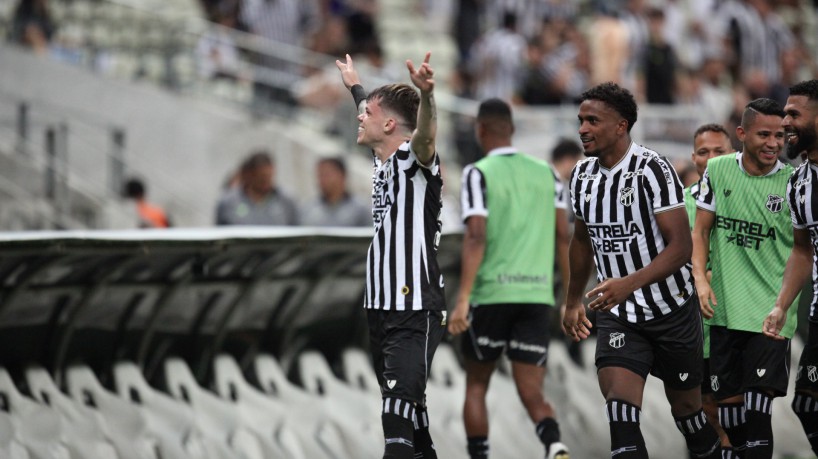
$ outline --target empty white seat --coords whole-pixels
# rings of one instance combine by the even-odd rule
[[[0,411],[0,457],[11,459],[31,459],[28,453],[16,437],[16,431],[10,415],[4,412]]]
[[[108,428],[109,438],[116,448],[119,455],[122,459],[158,459],[156,452],[159,445],[157,439],[149,433],[144,415],[128,403],[111,393],[102,386],[91,369],[83,364],[69,367],[66,371],[66,377],[69,394],[76,400],[98,410]]]
[[[38,403],[20,393],[6,369],[0,367],[0,397],[4,398],[11,422],[16,432],[15,438],[19,439],[19,443],[33,456],[39,459],[70,459],[70,453],[61,442],[63,428],[61,420],[54,410]]]
[[[196,415],[191,407],[151,387],[144,378],[138,366],[132,362],[121,361],[115,364],[113,370],[117,391],[121,397],[131,401],[145,416],[149,430],[155,434],[164,433],[168,441],[178,444],[191,459],[211,459],[232,458],[236,455],[230,451],[224,437],[207,437],[198,426]]]
[[[369,357],[366,352],[359,348],[348,348],[342,354],[342,359],[344,372],[344,376],[348,384],[376,396],[380,396],[380,389]]]
[[[26,379],[30,392],[35,400],[56,410],[63,422],[64,430],[62,441],[74,457],[105,459],[115,459],[119,457],[113,445],[106,436],[107,429],[98,412],[79,403],[67,396],[57,387],[48,371],[40,367],[29,367],[25,373]]]
[[[285,457],[285,454],[278,445],[256,433],[243,423],[237,410],[227,402],[199,386],[186,363],[178,358],[170,358],[165,361],[165,374],[169,391],[176,398],[189,404],[201,419],[201,427],[210,435],[215,435],[221,432],[225,437],[232,450],[245,459],[264,459]]]

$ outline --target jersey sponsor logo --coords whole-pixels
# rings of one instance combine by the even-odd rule
[[[710,382],[711,388],[714,392],[718,392],[720,385],[718,380],[718,376],[714,375],[710,375]]]
[[[727,189],[723,190],[724,197],[729,197],[731,195],[732,191],[733,190]]]
[[[621,332],[614,332],[609,334],[609,346],[616,349],[622,348],[625,344],[625,334]]]
[[[513,284],[536,284],[551,285],[546,275],[530,275],[519,273],[516,274],[502,273],[497,276],[497,282],[502,285]]]
[[[627,180],[635,177],[642,176],[643,174],[643,169],[640,168],[632,172],[628,172],[623,175],[623,179]]]
[[[394,389],[395,385],[396,387],[397,381],[395,380],[387,380],[387,387],[390,389]]]
[[[807,377],[809,381],[815,383],[818,379],[818,367],[817,369],[816,366],[811,365],[807,367]]]
[[[629,245],[634,241],[636,237],[644,233],[637,223],[631,221],[630,223],[594,224],[586,224],[589,234],[594,240],[596,250],[602,253],[609,254],[620,254],[627,253]]]
[[[793,187],[797,190],[811,183],[811,177],[806,177],[808,178],[798,180]]]
[[[535,353],[540,354],[546,354],[547,352],[546,347],[540,345],[527,343],[523,343],[512,339],[509,343],[509,348],[511,349]]]
[[[760,369],[756,369],[756,374],[757,372],[758,377],[763,377],[766,373],[766,369],[762,368]]]
[[[447,323],[447,311],[442,311],[442,315],[441,326],[445,326]]]
[[[601,177],[601,173],[592,174],[584,173],[580,173],[578,177],[578,180],[582,181],[595,180]]]
[[[664,161],[658,161],[659,164],[663,172],[665,179],[668,184],[673,184],[673,173],[672,173],[669,165]]]
[[[781,211],[783,207],[784,198],[780,196],[776,195],[768,195],[768,199],[766,205],[768,210],[773,213],[777,213]]]
[[[620,189],[619,203],[629,208],[633,203],[635,191],[634,187],[625,187],[625,188]]]
[[[727,239],[727,243],[748,249],[752,249],[759,250],[761,243],[767,239],[777,240],[775,228],[770,227],[765,231],[763,224],[720,216],[716,216],[716,227],[728,231]]]
[[[503,347],[507,344],[505,340],[501,340],[493,341],[489,337],[483,336],[477,337],[477,342],[478,346],[484,347],[497,348]]]
[[[689,374],[687,373],[680,373],[679,375],[679,379],[684,382],[685,381],[688,379]]]

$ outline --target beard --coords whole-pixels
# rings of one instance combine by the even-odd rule
[[[795,159],[798,155],[807,151],[814,147],[818,139],[815,129],[810,129],[796,132],[798,140],[795,144],[790,144],[788,141],[785,145],[786,155],[789,159]]]

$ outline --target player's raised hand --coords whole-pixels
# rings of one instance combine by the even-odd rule
[[[335,61],[336,65],[340,71],[343,82],[347,89],[351,89],[353,85],[360,84],[360,79],[353,65],[353,61],[350,55],[346,54],[345,62],[341,62],[339,59]]]
[[[413,84],[420,90],[422,94],[428,94],[432,92],[434,88],[434,71],[429,64],[431,53],[427,51],[423,63],[416,69],[411,60],[407,60],[406,64],[410,74],[410,78]]]

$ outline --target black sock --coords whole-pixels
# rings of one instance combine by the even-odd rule
[[[551,444],[560,440],[560,434],[558,422],[553,418],[543,418],[536,426],[536,432],[540,440],[545,446],[547,453]]]
[[[743,459],[768,458],[772,457],[773,449],[773,434],[771,420],[772,402],[772,398],[766,394],[762,392],[752,390],[745,393],[745,414],[747,422],[747,447],[742,457]]]
[[[415,412],[414,429],[414,459],[437,459],[436,451],[429,430],[429,422],[427,410],[425,406],[418,405]]]
[[[489,454],[489,444],[487,436],[478,436],[474,437],[467,437],[467,448],[470,459],[487,459]]]
[[[719,459],[721,457],[720,442],[719,436],[713,427],[708,422],[704,412],[701,408],[699,411],[691,415],[674,418],[677,427],[683,435],[687,444],[691,457],[698,458]]]
[[[792,408],[801,423],[805,433],[813,451],[818,455],[818,400],[807,394],[797,392],[792,404]]]
[[[610,428],[611,442],[611,454],[618,459],[647,459],[648,456],[643,437],[641,433],[639,422],[640,408],[627,402],[615,399],[609,400],[606,404],[606,413]]]
[[[718,408],[720,424],[728,436],[735,456],[741,457],[746,448],[747,436],[747,430],[744,403],[731,403],[729,404],[720,404]]]
[[[383,400],[382,423],[385,440],[385,450],[383,459],[413,459],[414,451],[414,426],[415,408],[413,403],[403,400],[395,398],[386,398]]]
[[[738,455],[734,452],[732,447],[722,447],[721,450],[721,459],[740,459]]]

